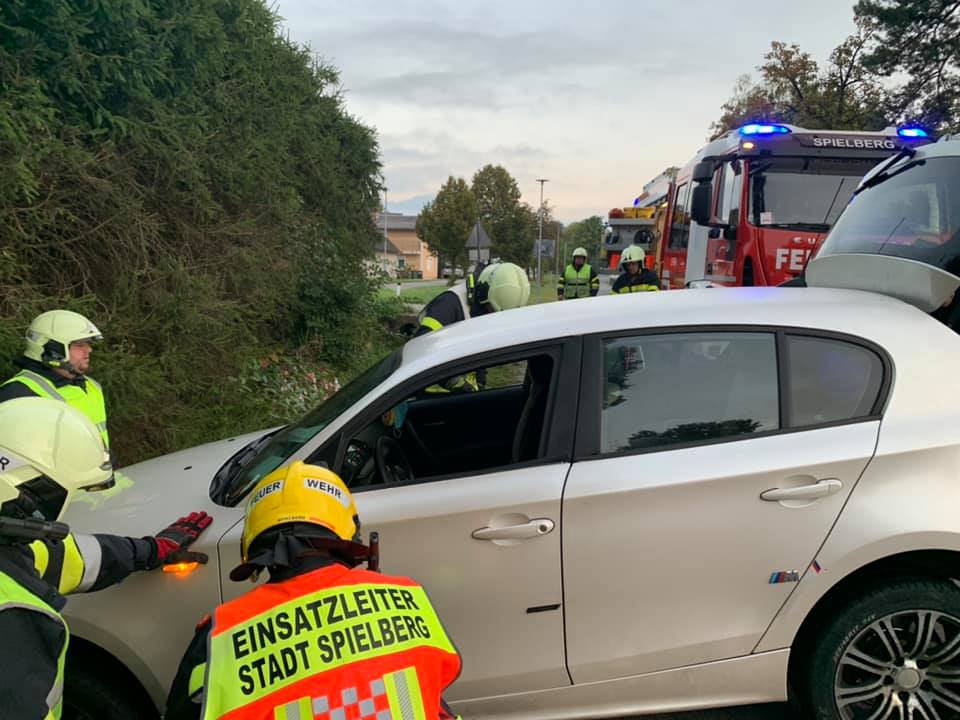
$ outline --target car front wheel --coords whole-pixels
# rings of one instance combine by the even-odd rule
[[[866,593],[843,608],[824,625],[808,661],[800,691],[813,716],[820,720],[946,720],[960,717],[960,588],[950,580],[916,579],[895,581]]]

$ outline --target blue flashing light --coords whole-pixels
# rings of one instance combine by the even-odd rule
[[[924,129],[917,127],[903,127],[898,129],[898,135],[904,138],[915,139],[930,138],[929,133]]]
[[[743,136],[771,135],[780,134],[787,134],[791,132],[787,126],[778,124],[760,124],[754,123],[743,126],[739,129],[739,133]]]

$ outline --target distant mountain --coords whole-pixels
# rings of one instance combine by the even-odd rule
[[[399,202],[394,202],[388,198],[389,205],[388,210],[392,213],[400,213],[410,215],[417,215],[425,204],[433,200],[435,195],[418,195]]]

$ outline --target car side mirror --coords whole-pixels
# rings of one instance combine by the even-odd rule
[[[691,217],[693,221],[703,226],[709,225],[711,218],[711,205],[713,193],[712,183],[708,181],[700,183],[694,187],[691,208]]]

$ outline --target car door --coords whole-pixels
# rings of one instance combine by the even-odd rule
[[[884,354],[853,339],[811,336],[764,329],[682,329],[591,339],[585,347],[576,457],[565,488],[563,549],[568,657],[573,683],[583,683],[748,655],[812,561],[875,449],[883,392],[889,377]]]
[[[574,417],[560,395],[560,388],[576,387],[579,377],[580,343],[579,339],[511,354],[477,358],[458,368],[447,367],[440,373],[427,373],[373,401],[339,436],[350,439],[402,399],[416,394],[450,375],[534,356],[553,358],[543,436],[536,458],[460,473],[446,465],[444,476],[418,478],[412,483],[353,488],[365,537],[373,530],[380,534],[382,572],[413,577],[424,586],[464,660],[462,674],[447,695],[449,700],[472,699],[507,693],[547,689],[571,684],[565,662],[560,548],[562,488],[570,466]],[[240,528],[233,528],[230,543],[238,544]],[[470,398],[449,398],[457,405]],[[347,442],[341,443],[340,462]]]

